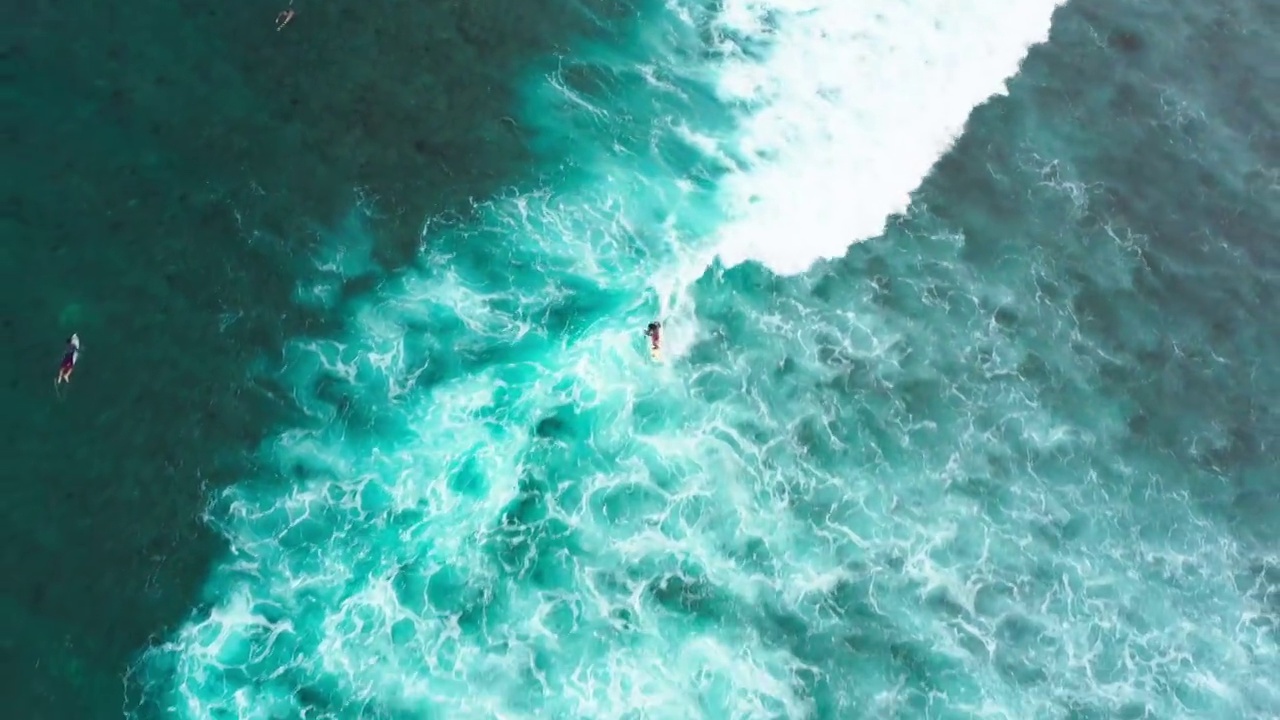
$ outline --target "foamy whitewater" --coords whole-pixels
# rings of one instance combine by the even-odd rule
[[[421,263],[352,301],[334,290],[372,269],[359,209],[297,297],[350,318],[343,336],[294,339],[287,350],[285,377],[313,422],[285,430],[264,450],[280,476],[246,481],[217,499],[208,516],[233,549],[208,582],[208,607],[138,663],[148,702],[180,718],[990,718],[1090,717],[1243,717],[1275,700],[1276,657],[1254,653],[1242,597],[1203,574],[1236,561],[1188,505],[1157,492],[1140,505],[1113,501],[1075,462],[1105,462],[1112,419],[1087,430],[1038,405],[1018,363],[1071,334],[1066,316],[1036,309],[1034,285],[982,286],[958,264],[959,238],[943,228],[932,241],[943,281],[919,288],[918,315],[878,312],[872,282],[838,283],[814,264],[883,231],[983,99],[1000,92],[1030,45],[1045,40],[1055,2],[775,2],[728,1],[717,12],[678,3],[640,21],[612,47],[584,47],[533,72],[520,125],[533,130],[546,164],[540,183],[485,202],[468,225],[428,224]],[[947,303],[967,295],[1026,308],[1049,328],[1027,338],[1003,333],[995,319],[946,327]],[[1179,530],[1174,540],[1130,536],[1132,514],[1155,513]],[[664,362],[650,362],[640,330],[657,315],[667,326]],[[1013,274],[1028,283],[1046,266],[1031,252]],[[1159,583],[1134,568],[1167,567]],[[976,499],[984,491],[1000,496],[994,511]]]
[[[728,265],[755,259],[777,273],[802,273],[816,260],[841,256],[851,243],[881,234],[888,215],[906,211],[912,191],[960,132],[973,106],[1000,93],[1030,45],[1047,40],[1052,10],[1061,3],[1048,0],[1015,3],[885,2],[862,4],[797,2],[729,2],[723,23],[752,41],[772,38],[767,62],[757,62],[728,50],[731,60],[718,67],[718,87],[723,97],[748,110],[738,137],[725,143],[746,160],[745,171],[729,175],[724,184],[732,218],[720,232],[719,254]]]

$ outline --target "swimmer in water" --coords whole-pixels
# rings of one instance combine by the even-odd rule
[[[74,334],[67,339],[66,348],[60,365],[58,374],[55,381],[55,385],[64,383],[69,383],[77,361],[80,346],[80,342],[77,334]]]

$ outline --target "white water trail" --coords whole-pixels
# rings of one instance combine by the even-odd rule
[[[768,45],[764,60],[732,46],[718,85],[722,98],[741,107],[741,132],[731,153],[743,159],[746,167],[728,178],[723,188],[731,221],[721,229],[717,244],[719,257],[728,267],[755,259],[777,274],[800,274],[820,260],[842,256],[850,245],[882,234],[887,217],[907,210],[910,196],[963,129],[972,109],[1005,90],[1005,81],[1016,73],[1029,47],[1048,39],[1051,16],[1061,0],[969,0],[929,0],[858,2],[823,0],[727,0],[720,24],[727,35]]]

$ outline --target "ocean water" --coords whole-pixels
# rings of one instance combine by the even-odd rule
[[[217,437],[238,477],[201,486],[172,458],[172,481],[196,496],[217,544],[197,592],[128,657],[122,707],[126,718],[1270,718],[1280,714],[1280,490],[1275,487],[1279,340],[1270,313],[1280,285],[1277,107],[1276,10],[1263,2],[908,2],[853,5],[826,0],[674,1],[578,8],[579,25],[530,28],[524,56],[491,72],[511,86],[488,105],[456,101],[489,124],[451,144],[440,166],[465,175],[465,192],[420,198],[448,180],[398,162],[371,125],[345,149],[299,140],[297,157],[318,153],[306,192],[292,191],[291,152],[268,165],[280,174],[257,196],[229,164],[222,177],[237,236],[275,270],[227,299],[210,335],[257,341],[235,357],[240,391],[266,405],[239,438]],[[665,323],[664,357],[650,361],[641,330],[654,317]],[[474,47],[496,47],[475,15],[454,19]],[[72,403],[102,398],[89,389],[90,349]],[[75,662],[26,629],[44,661]],[[459,80],[422,112],[449,114]],[[180,541],[164,557],[193,557]]]
[[[0,6],[0,159],[0,342],[0,424],[0,529],[0,689],[8,716],[20,718],[120,718],[128,670],[146,648],[197,612],[212,564],[228,552],[227,542],[203,517],[213,496],[231,484],[273,472],[256,448],[302,413],[269,369],[287,338],[341,326],[342,318],[309,311],[292,299],[299,273],[310,270],[314,251],[360,198],[381,198],[385,211],[369,223],[377,235],[376,262],[391,268],[416,254],[423,218],[464,211],[469,196],[486,197],[530,164],[526,141],[509,128],[516,69],[552,53],[570,37],[592,37],[608,7],[589,2],[548,13],[464,4],[402,4],[375,12],[362,0],[294,1],[299,15],[285,32],[275,32],[276,7],[259,3],[144,0],[129,4],[70,1]],[[65,337],[76,331],[84,341],[81,362],[72,386],[56,393],[52,382]]]

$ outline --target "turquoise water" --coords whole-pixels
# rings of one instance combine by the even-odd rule
[[[1276,122],[1275,12],[1262,3],[1094,4],[914,2],[872,9],[829,3],[674,3],[595,12],[598,27],[519,67],[506,119],[530,159],[460,211],[433,210],[408,261],[386,262],[386,224],[404,187],[362,194],[310,241],[285,312],[324,319],[283,334],[283,351],[244,364],[293,415],[273,423],[237,483],[208,489],[207,522],[225,542],[194,607],[132,660],[125,681],[125,715],[140,718],[1270,718],[1280,713],[1280,498],[1274,484],[1279,341],[1268,314],[1280,287]],[[650,361],[641,331],[656,316],[666,327],[663,359]]]

